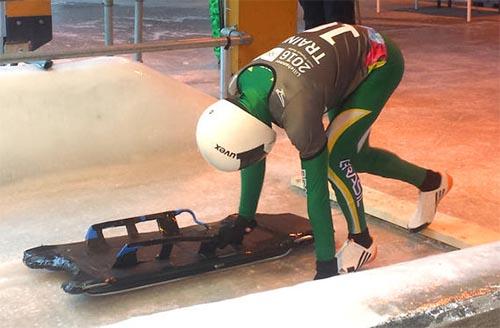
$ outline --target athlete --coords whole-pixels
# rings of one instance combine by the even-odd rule
[[[311,29],[290,37],[273,49],[256,58],[235,76],[229,86],[229,98],[217,102],[206,109],[199,119],[196,134],[199,150],[206,160],[220,170],[229,171],[241,170],[241,192],[238,218],[233,225],[223,227],[219,232],[219,247],[241,243],[244,234],[251,232],[257,223],[254,219],[265,173],[266,155],[271,151],[276,137],[272,124],[284,129],[288,137],[299,152],[307,199],[307,209],[315,240],[316,272],[315,280],[357,270],[376,257],[376,245],[368,230],[363,209],[362,188],[357,174],[363,172],[407,182],[420,190],[417,210],[408,223],[409,230],[420,230],[432,222],[438,203],[452,187],[451,176],[414,165],[385,150],[369,146],[370,128],[402,78],[404,67],[403,55],[395,44],[369,27],[332,23]],[[329,197],[328,180],[332,186],[348,225],[348,238],[339,251],[335,254],[334,232]],[[331,122],[325,131],[322,117],[326,112]]]

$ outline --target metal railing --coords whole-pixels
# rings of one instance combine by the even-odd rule
[[[104,41],[107,46],[113,45],[114,41],[114,35],[113,12],[114,0],[102,0],[103,8]],[[144,0],[135,0],[134,9],[134,43],[137,44],[142,42],[143,38],[143,30],[144,8]],[[135,54],[134,59],[138,61],[142,62],[142,54],[139,52]]]
[[[234,27],[230,28],[223,28],[221,31],[222,37],[216,38],[209,37],[193,38],[186,38],[158,41],[143,42],[143,30],[144,0],[135,0],[134,27],[134,44],[127,44],[113,45],[113,0],[102,0],[104,20],[104,46],[100,46],[80,49],[45,51],[11,53],[3,54],[3,34],[5,37],[5,9],[4,4],[6,0],[0,0],[0,38],[0,64],[9,64],[23,62],[33,62],[86,57],[128,54],[135,54],[133,59],[142,62],[142,52],[157,52],[161,51],[189,49],[212,47],[221,47],[220,78],[220,97],[223,98],[227,96],[226,87],[231,75],[230,68],[230,47],[237,45],[248,45],[253,41],[250,35],[237,31]],[[227,0],[220,0],[225,2],[223,4],[224,15],[226,16],[227,12]]]
[[[230,57],[231,38],[229,38],[229,43],[222,47],[221,46],[220,69],[220,99],[227,97],[227,84],[231,76]],[[105,45],[109,46],[113,45],[113,0],[103,0],[104,28],[104,35]],[[143,29],[144,7],[144,0],[135,0],[134,13],[134,44],[140,44],[143,40]],[[220,34],[228,37],[234,34],[240,36],[235,27],[223,27]],[[222,4],[224,22],[227,22],[228,4],[228,0],[219,0]],[[138,52],[133,56],[136,61],[142,62],[142,52]],[[244,45],[248,43],[240,43]]]
[[[214,38],[210,37],[196,38],[185,38],[169,40],[144,42],[139,44],[125,44],[93,47],[81,49],[27,52],[10,54],[5,54],[0,57],[0,64],[4,64],[37,61],[85,57],[126,54],[138,52],[155,52],[169,50],[175,50],[211,47],[226,47],[236,45],[243,45],[250,44],[252,40],[252,36],[238,32],[238,34],[234,33],[227,37]]]

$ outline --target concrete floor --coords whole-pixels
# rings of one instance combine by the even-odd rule
[[[83,327],[111,323],[135,316],[224,299],[295,284],[311,279],[314,260],[310,251],[294,254],[282,260],[203,276],[171,284],[121,295],[99,298],[65,295],[59,287],[64,278],[62,274],[27,269],[21,264],[22,250],[36,245],[67,242],[81,239],[88,225],[97,221],[179,207],[193,208],[204,220],[215,221],[235,211],[238,198],[238,175],[213,173],[206,165],[195,161],[186,170],[197,175],[173,174],[177,163],[185,158],[158,157],[153,160],[124,163],[50,175],[0,187],[0,229],[2,233],[0,263],[0,319],[4,327],[45,326]],[[500,221],[496,215],[499,209],[500,189],[498,145],[500,138],[500,67],[500,19],[496,12],[473,13],[473,22],[465,25],[465,9],[435,9],[431,3],[423,2],[418,13],[411,9],[409,2],[382,1],[383,14],[375,15],[373,1],[361,1],[363,24],[377,28],[400,44],[406,59],[406,76],[373,129],[372,143],[392,150],[405,158],[432,168],[448,170],[455,177],[455,187],[441,204],[439,211],[500,231]],[[305,198],[288,188],[289,178],[299,171],[299,163],[289,142],[281,135],[271,157],[260,209],[263,213],[291,212],[305,216]],[[169,7],[151,6],[146,8],[146,40],[191,35],[208,35],[209,29],[205,0],[184,2],[168,1]],[[61,2],[54,4],[55,39],[48,47],[74,47],[101,43],[102,20],[98,2],[73,1],[69,6]],[[218,92],[217,64],[210,48],[193,51],[180,51],[144,55],[145,63],[215,96]],[[379,258],[368,267],[381,266],[448,251],[448,247],[371,218],[369,224],[379,243]],[[408,200],[416,199],[416,190],[398,183],[363,175],[363,182],[371,187]],[[130,6],[116,6],[117,41],[126,42],[131,34]],[[337,209],[333,209],[339,247],[346,235],[345,224]],[[215,179],[224,187],[215,189],[211,182]]]

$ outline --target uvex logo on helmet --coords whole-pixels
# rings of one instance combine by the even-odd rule
[[[231,158],[237,158],[237,154],[228,150],[227,150],[223,147],[218,144],[216,144],[215,149],[224,155]]]

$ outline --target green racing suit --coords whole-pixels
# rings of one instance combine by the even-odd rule
[[[272,123],[284,129],[300,155],[302,175],[306,189],[308,214],[314,235],[317,261],[329,261],[335,257],[335,241],[329,197],[328,182],[332,185],[339,205],[347,221],[349,233],[353,235],[368,231],[363,206],[362,189],[358,175],[363,172],[407,182],[418,187],[423,183],[427,170],[403,160],[391,152],[369,146],[369,135],[371,127],[402,78],[404,67],[404,62],[401,52],[393,42],[377,33],[373,29],[361,26],[332,23],[303,32],[289,38],[275,48],[257,58],[239,72],[229,87],[231,97],[250,113],[268,125]],[[239,215],[251,221],[255,216],[265,174],[266,159],[241,170],[241,190]],[[323,123],[324,113],[329,116],[329,124],[325,132]]]

